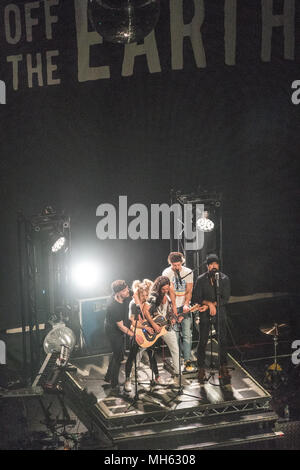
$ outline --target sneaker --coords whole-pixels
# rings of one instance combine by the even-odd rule
[[[129,378],[128,380],[125,381],[124,390],[127,392],[131,392],[132,390],[131,382]]]
[[[119,385],[111,387],[111,389],[108,396],[116,397],[120,396],[121,392]]]
[[[219,377],[224,379],[231,378],[231,376],[229,372],[229,370],[228,370],[226,365],[222,365],[220,368],[219,373]]]
[[[154,378],[156,384],[159,385],[164,385],[165,383],[163,379],[159,376],[157,376],[156,378],[155,376],[155,380]]]
[[[189,360],[185,362],[185,369],[183,369],[187,372],[193,372],[195,369],[190,360]]]

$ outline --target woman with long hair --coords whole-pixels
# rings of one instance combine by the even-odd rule
[[[145,311],[150,317],[149,321],[153,329],[157,334],[161,331],[161,327],[154,322],[153,318],[158,314],[170,320],[170,327],[166,334],[163,337],[164,340],[168,347],[171,354],[173,365],[173,369],[176,376],[179,376],[179,350],[177,338],[175,331],[173,327],[176,322],[176,318],[174,318],[172,303],[169,296],[170,288],[170,279],[165,276],[160,276],[154,281],[145,309]]]

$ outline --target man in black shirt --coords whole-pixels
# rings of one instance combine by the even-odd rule
[[[212,320],[218,331],[218,337],[220,361],[220,377],[228,379],[230,377],[226,366],[227,362],[226,315],[226,308],[230,295],[230,282],[229,277],[219,271],[219,260],[216,254],[211,254],[207,256],[207,272],[198,277],[194,288],[193,297],[193,303],[198,303],[207,306],[207,310],[200,314],[200,330],[197,352],[198,378],[201,384],[205,379],[205,352],[209,337],[210,321]],[[217,301],[216,278],[216,273],[219,273],[219,287],[220,299],[219,312],[217,312]]]
[[[116,280],[111,284],[113,295],[108,305],[105,320],[105,331],[110,341],[113,354],[111,356],[107,372],[105,377],[105,381],[110,382],[114,390],[118,387],[118,380],[120,367],[124,352],[124,344],[123,337],[124,333],[129,336],[133,336],[133,332],[124,324],[128,316],[128,310],[129,288],[125,281],[121,280]]]

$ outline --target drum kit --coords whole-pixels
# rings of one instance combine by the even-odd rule
[[[278,361],[278,352],[277,354],[278,342],[279,337],[289,326],[285,323],[277,324],[279,323],[274,323],[273,325],[260,327],[260,331],[264,334],[273,337],[274,347],[274,363],[268,366],[265,377],[265,382],[269,387],[273,389],[277,389],[284,380],[283,374],[283,370]]]

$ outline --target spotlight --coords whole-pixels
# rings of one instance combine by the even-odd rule
[[[159,18],[160,10],[160,0],[89,0],[88,9],[89,18],[94,28],[106,41],[116,43],[131,43],[140,41],[150,33],[156,25]]]
[[[70,354],[75,345],[76,341],[75,335],[71,329],[65,326],[64,322],[60,322],[55,324],[50,332],[45,337],[43,345],[45,353],[47,354],[55,352],[61,352],[63,346],[65,346],[69,351]]]
[[[35,233],[37,237],[42,237],[53,253],[60,251],[63,247],[67,247],[69,238],[70,228],[70,219],[63,214],[57,214],[55,210],[50,206],[43,208],[43,209],[39,215],[32,217],[31,222],[32,229]]]
[[[52,330],[47,335],[44,340],[44,350],[46,354],[51,354],[56,353],[56,362],[49,371],[43,385],[44,391],[52,392],[57,390],[59,381],[63,370],[67,367],[70,356],[76,342],[76,338],[72,330],[66,327],[64,323],[60,322],[53,325]]]
[[[73,281],[78,287],[85,288],[90,288],[95,287],[99,280],[99,267],[95,263],[89,262],[84,262],[79,264],[73,268],[72,273],[72,277]]]
[[[214,227],[214,222],[208,218],[208,214],[209,215],[207,211],[204,211],[203,216],[198,219],[196,224],[200,231],[206,232],[210,232],[213,231]]]

